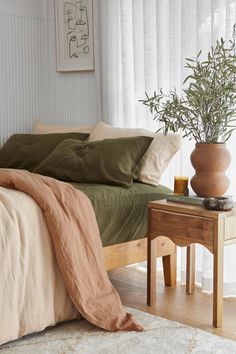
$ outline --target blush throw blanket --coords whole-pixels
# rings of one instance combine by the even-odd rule
[[[79,191],[69,184],[47,177],[20,170],[10,170],[0,169],[0,186],[12,189],[16,189],[31,196],[41,208],[51,237],[55,252],[58,265],[60,271],[67,290],[72,301],[82,316],[95,325],[110,331],[129,330],[141,331],[143,328],[135,320],[131,315],[125,312],[118,294],[110,282],[105,267],[103,256],[103,251],[95,215],[91,204],[86,195]]]

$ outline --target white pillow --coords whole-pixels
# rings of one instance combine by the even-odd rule
[[[55,125],[51,125],[43,122],[39,120],[37,120],[34,122],[33,129],[33,133],[36,134],[41,134],[58,133],[77,132],[85,133],[90,134],[94,127],[94,125],[82,126],[71,126]]]
[[[138,178],[139,181],[156,186],[159,184],[161,176],[164,171],[165,170],[174,154],[180,149],[181,145],[181,140],[180,135],[176,134],[169,134],[166,136],[161,133],[154,133],[150,131],[142,129],[122,128],[118,128],[110,126],[100,121],[94,128],[92,132],[89,137],[89,142],[112,138],[128,137],[135,136],[149,136],[154,138],[147,151],[145,154],[144,159]]]

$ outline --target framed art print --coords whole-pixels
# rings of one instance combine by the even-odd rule
[[[55,0],[56,37],[57,61],[57,71],[79,71],[94,70],[94,54],[93,31],[93,0]]]

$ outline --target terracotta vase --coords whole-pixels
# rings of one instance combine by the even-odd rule
[[[195,170],[195,174],[191,180],[191,186],[193,190],[198,196],[203,197],[220,197],[224,195],[227,190],[229,186],[229,180],[225,174],[226,169],[229,167],[231,158],[230,159],[230,154],[226,147],[226,144],[222,143],[212,144],[200,143],[196,143],[195,148],[191,155],[191,162]]]

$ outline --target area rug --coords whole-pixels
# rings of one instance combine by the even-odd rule
[[[0,354],[85,354],[95,353],[98,354],[155,354],[189,354],[196,353],[201,354],[205,353],[214,354],[231,354],[236,353],[236,342],[232,341],[207,333],[195,328],[190,327],[168,320],[129,308],[127,310],[135,315],[138,320],[146,329],[142,332],[127,332],[109,333],[95,327],[84,320],[66,323],[46,330],[38,334],[31,335],[19,340],[0,347]]]

